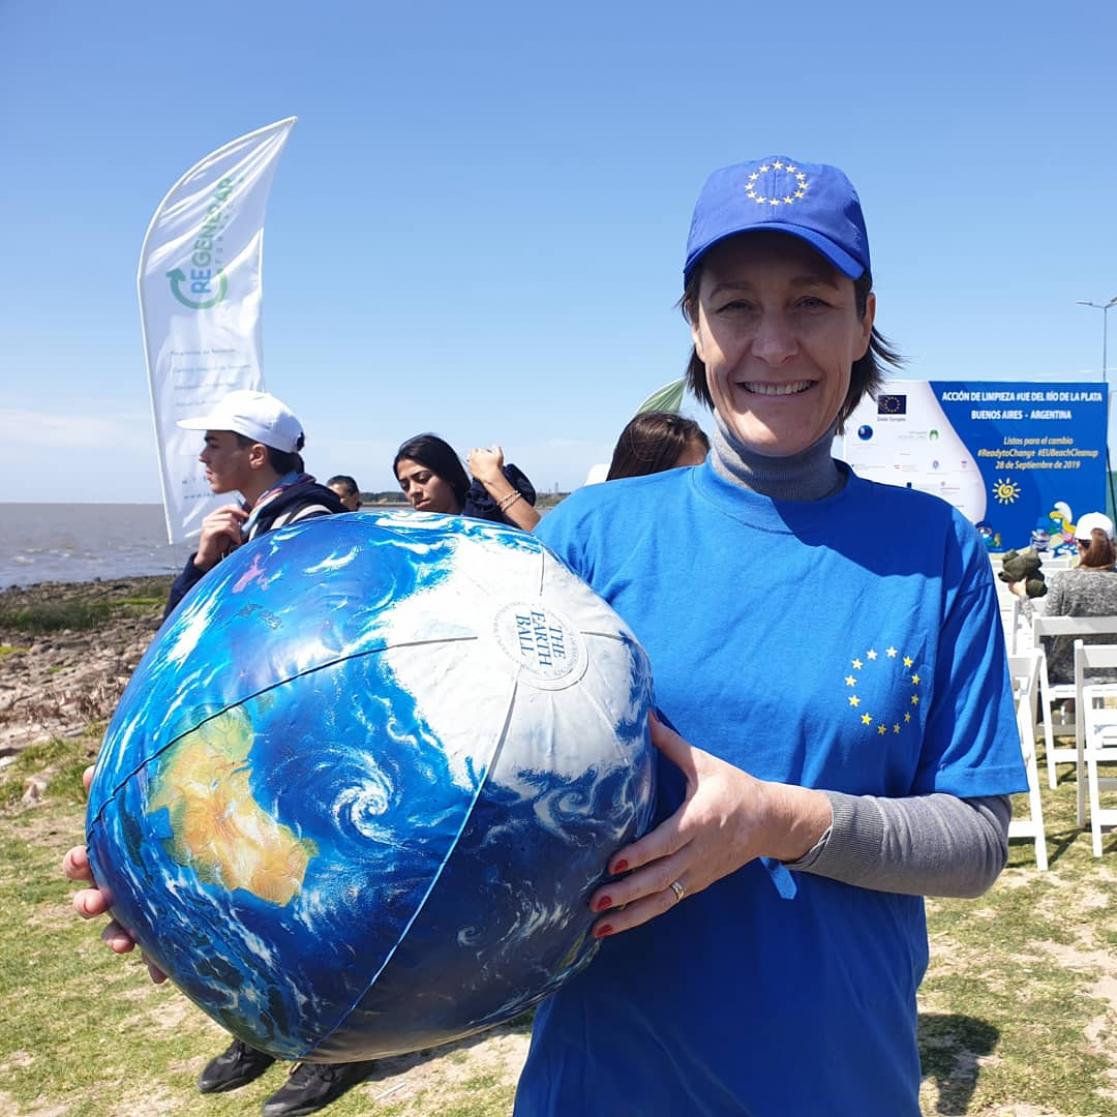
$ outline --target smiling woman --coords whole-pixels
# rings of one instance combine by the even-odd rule
[[[915,995],[928,958],[922,895],[977,895],[989,887],[1005,862],[1010,794],[1025,787],[995,595],[984,550],[970,525],[947,504],[914,491],[864,482],[831,456],[832,435],[896,355],[876,331],[868,242],[858,196],[839,169],[777,157],[716,170],[699,196],[690,231],[682,305],[693,335],[690,387],[715,412],[713,451],[703,464],[584,489],[571,495],[540,525],[539,535],[626,619],[651,656],[661,717],[651,728],[661,755],[658,827],[613,855],[608,878],[589,899],[602,945],[598,961],[540,1008],[517,1098],[516,1117],[830,1114],[851,1117],[918,1117]]]
[[[711,250],[691,285],[692,293],[685,306],[692,325],[695,355],[705,368],[705,383],[713,406],[742,441],[762,452],[796,453],[815,443],[828,429],[850,394],[853,366],[868,350],[875,311],[875,297],[870,293],[859,307],[853,284],[808,245],[779,233],[757,232],[747,243],[738,238],[721,242]]]

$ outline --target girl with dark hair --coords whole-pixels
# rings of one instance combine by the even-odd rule
[[[471,481],[455,451],[446,441],[430,432],[410,438],[400,446],[393,462],[393,470],[404,494],[416,510],[458,515],[509,524],[530,532],[538,523],[541,517],[534,507],[536,493],[530,481],[515,465],[504,463],[503,452],[499,446],[471,450],[469,464],[473,477]]]
[[[670,469],[701,464],[709,451],[709,440],[697,423],[671,412],[652,411],[639,414],[630,421],[621,433],[614,450],[607,480],[646,475]]]

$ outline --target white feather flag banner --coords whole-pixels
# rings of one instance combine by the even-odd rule
[[[660,411],[678,413],[682,405],[686,388],[686,382],[685,377],[672,381],[657,390],[639,405],[636,414],[642,414],[649,411]]]
[[[143,336],[169,541],[178,542],[198,533],[204,515],[230,498],[212,496],[197,456],[201,448],[199,432],[178,429],[177,420],[208,413],[219,398],[236,389],[262,389],[261,350],[262,252],[266,205],[280,155],[296,118],[290,117],[237,138],[201,159],[178,180],[155,210],[142,245],[137,278]]]

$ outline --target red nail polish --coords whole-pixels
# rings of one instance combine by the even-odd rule
[[[614,876],[627,870],[629,866],[628,861],[623,859],[618,861],[614,864],[613,871]]]
[[[612,907],[613,903],[610,896],[603,896],[598,900],[594,906],[594,909],[598,911],[603,911]]]
[[[593,936],[599,939],[611,935],[613,932],[613,927],[607,923],[594,929]]]

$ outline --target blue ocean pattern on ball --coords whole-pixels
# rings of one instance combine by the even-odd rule
[[[95,879],[110,893],[113,913],[191,998],[237,1036],[283,1057],[340,1061],[403,1052],[445,1042],[509,1018],[539,1000],[594,957],[587,900],[613,851],[647,829],[653,798],[653,767],[646,723],[652,683],[645,655],[619,617],[531,536],[499,525],[411,512],[336,516],[272,532],[242,547],[206,576],[160,633],[137,670],[106,733],[90,795],[87,837]]]

